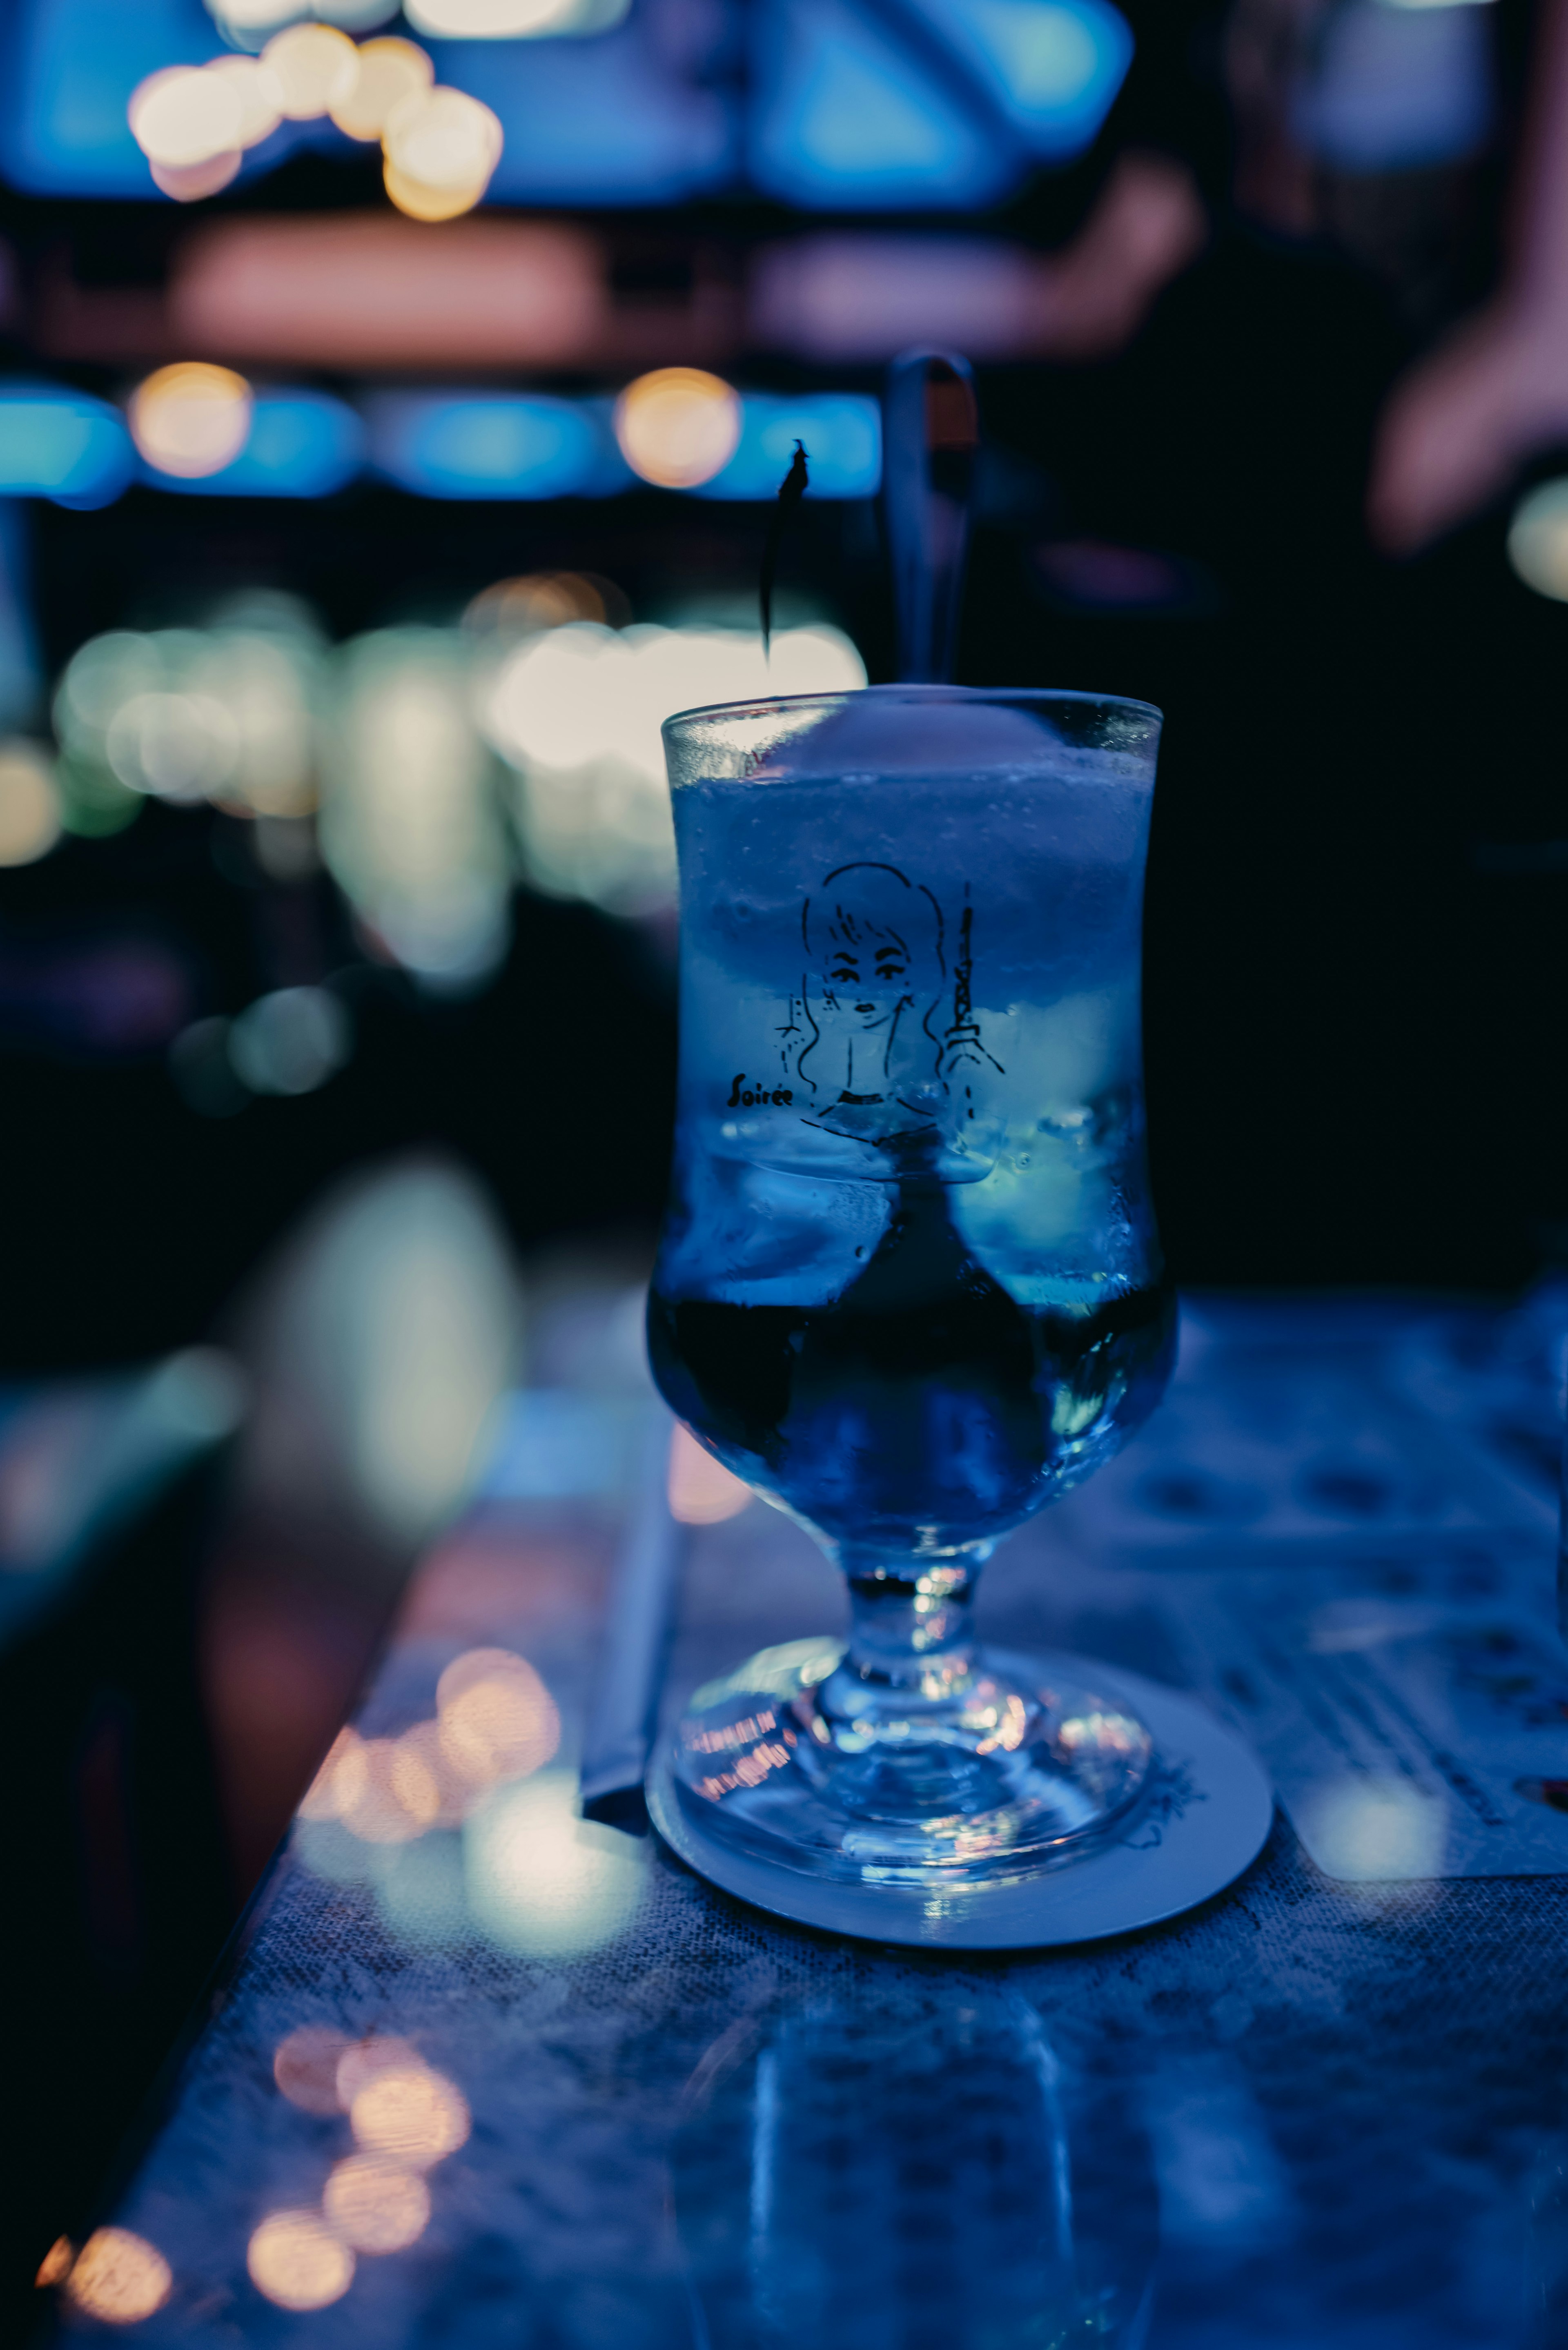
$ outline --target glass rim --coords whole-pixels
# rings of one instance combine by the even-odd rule
[[[949,683],[893,682],[787,695],[752,697],[734,702],[694,706],[673,713],[662,722],[661,732],[669,733],[695,722],[742,716],[758,718],[814,706],[829,711],[851,701],[870,698],[884,702],[981,703],[1044,707],[1072,704],[1134,712],[1164,724],[1165,713],[1157,704],[1116,692],[1062,688],[973,687]]]

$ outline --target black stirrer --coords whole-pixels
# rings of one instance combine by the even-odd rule
[[[770,523],[760,569],[759,588],[761,631],[764,659],[770,654],[774,580],[785,523],[799,506],[808,486],[807,453],[797,437],[789,470],[781,484]]]

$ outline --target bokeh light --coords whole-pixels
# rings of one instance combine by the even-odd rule
[[[449,1765],[475,1788],[532,1773],[552,1759],[559,1746],[560,1724],[557,1708],[536,1671],[524,1659],[502,1648],[481,1648],[461,1655],[441,1673],[437,1690],[440,1748]]]
[[[113,829],[150,793],[187,803],[210,793],[232,813],[281,819],[303,817],[314,807],[318,652],[307,626],[284,598],[276,609],[254,598],[233,608],[245,625],[151,632],[113,631],[87,642],[67,665],[54,701],[55,725],[64,755],[57,775],[67,830]]]
[[[127,119],[136,141],[152,163],[176,167],[198,166],[241,147],[244,109],[240,89],[230,76],[208,73],[205,69],[174,66],[150,76],[138,86],[128,105]]]
[[[463,625],[473,631],[508,637],[531,635],[575,621],[623,621],[630,617],[625,598],[610,581],[591,575],[566,572],[544,572],[523,575],[498,581],[472,599],[463,614]]]
[[[240,112],[236,144],[244,150],[258,144],[276,129],[282,117],[283,92],[272,68],[259,59],[240,55],[230,55],[213,61],[202,69],[205,73],[222,78],[237,98]]]
[[[132,696],[116,713],[106,734],[107,761],[115,775],[128,789],[189,804],[218,792],[233,774],[237,764],[238,736],[233,719],[221,702],[208,695],[150,691]]]
[[[388,160],[383,166],[383,182],[387,194],[400,213],[411,219],[431,224],[452,220],[473,209],[483,198],[488,182],[479,180],[458,187],[432,188],[412,181]]]
[[[745,1509],[754,1497],[751,1489],[706,1451],[684,1426],[678,1423],[672,1432],[668,1471],[668,1501],[672,1516],[681,1524],[704,1525],[723,1522]]]
[[[1326,1780],[1310,1791],[1302,1804],[1307,1846],[1312,1856],[1334,1877],[1346,1882],[1404,1881],[1441,1877],[1449,1837],[1447,1806],[1442,1795],[1391,1775]]]
[[[411,1777],[405,1767],[400,1770],[400,1756],[398,1743],[389,1738],[361,1741],[351,1764],[338,1770],[339,1817],[351,1833],[365,1842],[379,1845],[402,1844],[421,1835],[434,1816],[434,1809],[420,1810],[420,1790],[411,1788],[416,1799],[412,1804],[404,1799]]]
[[[522,776],[517,819],[528,873],[538,887],[625,912],[645,912],[672,901],[675,848],[659,725],[678,710],[764,694],[857,690],[867,682],[865,666],[849,639],[826,625],[780,630],[768,660],[754,629],[636,625],[618,630],[590,622],[574,622],[529,637],[480,666],[476,706],[486,738]]]
[[[91,2233],[71,2269],[66,2287],[67,2298],[86,2314],[111,2324],[134,2324],[150,2317],[167,2302],[172,2287],[172,2274],[168,2262],[157,2249],[140,2235],[119,2227],[104,2227]]]
[[[55,776],[55,761],[47,745],[15,738],[0,742],[0,868],[24,866],[47,855],[59,838],[62,831],[61,798]]]
[[[355,2095],[349,2106],[350,2126],[360,2147],[411,2168],[428,2168],[463,2145],[470,2135],[471,2120],[467,2103],[454,2084],[434,2069],[422,2064],[407,2064],[380,2073]]]
[[[349,2044],[339,2061],[336,2079],[338,2108],[348,2113],[360,2092],[386,2074],[424,2070],[424,2061],[411,2043],[396,2035],[373,2034]]]
[[[46,2289],[62,2282],[68,2274],[74,2261],[74,2248],[69,2239],[62,2235],[55,2240],[40,2263],[35,2277],[35,2286],[39,2289]]]
[[[158,470],[182,478],[201,478],[219,473],[241,454],[251,430],[253,402],[251,389],[244,377],[228,369],[198,361],[164,366],[147,378],[131,397],[128,415],[132,439],[144,460]]]
[[[172,165],[156,161],[150,163],[151,175],[162,192],[182,203],[197,203],[226,187],[237,174],[243,157],[237,147],[199,163],[188,165]]]
[[[421,2175],[378,2155],[360,2155],[346,2158],[333,2168],[324,2193],[323,2210],[326,2220],[341,2240],[358,2252],[382,2256],[406,2248],[417,2241],[430,2220],[430,2191]]]
[[[500,1947],[522,1956],[565,1958],[599,1948],[619,1938],[633,1924],[648,1889],[647,1855],[639,1839],[580,1818],[575,1774],[553,1771],[499,1790],[475,1809],[463,1832],[469,1912],[481,1931]]]
[[[615,405],[615,435],[626,461],[641,478],[659,486],[688,489],[712,479],[732,457],[741,437],[742,408],[738,393],[720,378],[702,370],[679,367],[655,370],[627,386]]]
[[[347,647],[338,667],[338,702],[330,762],[324,775],[321,844],[327,865],[384,950],[434,988],[457,992],[488,978],[505,951],[509,936],[512,858],[496,778],[472,716],[471,648],[458,631],[407,629],[375,632]]]
[[[449,38],[523,38],[606,32],[625,20],[631,0],[408,0],[406,12],[411,24],[430,34]]]
[[[254,1094],[298,1097],[318,1088],[348,1063],[353,1045],[348,1012],[332,990],[316,987],[296,987],[275,991],[256,1000],[234,1020],[228,1039],[227,1053],[238,1076]]]
[[[248,36],[267,36],[284,26],[310,13],[307,0],[205,0],[211,15],[224,31],[241,41]]]
[[[276,78],[281,113],[290,120],[316,120],[349,100],[359,70],[356,46],[341,30],[317,22],[291,25],[266,42],[261,59]]]
[[[1516,506],[1507,537],[1507,553],[1511,566],[1521,581],[1538,593],[1554,600],[1568,601],[1568,477],[1544,482],[1530,491]]]
[[[402,101],[432,86],[434,68],[426,52],[409,40],[392,36],[365,42],[358,51],[358,74],[350,92],[330,108],[331,119],[338,129],[356,140],[371,141],[383,138],[390,115]]]
[[[352,2282],[356,2265],[354,2253],[316,2211],[299,2209],[276,2211],[263,2220],[250,2238],[246,2257],[247,2271],[260,2293],[278,2306],[296,2313],[324,2308],[341,2298]]]
[[[391,200],[410,217],[431,221],[453,218],[480,202],[501,156],[504,140],[500,120],[489,108],[465,92],[441,87],[413,90],[390,109],[384,128],[385,182]]]
[[[280,2043],[274,2058],[274,2075],[277,2087],[289,2101],[302,2110],[325,2117],[341,2110],[337,2091],[337,2070],[342,2058],[353,2044],[347,2034],[328,2027],[306,2025],[295,2029]]]

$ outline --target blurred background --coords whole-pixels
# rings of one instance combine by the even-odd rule
[[[16,2229],[21,2277],[93,2186],[351,1699],[414,1557],[458,1509],[512,1387],[637,1386],[637,1290],[661,1202],[673,1078],[673,851],[658,723],[692,703],[889,678],[895,641],[880,492],[883,375],[908,345],[950,344],[975,362],[984,437],[958,674],[965,682],[1097,688],[1152,699],[1168,713],[1149,888],[1146,1014],[1157,1202],[1182,1283],[1515,1288],[1568,1253],[1568,812],[1557,686],[1568,637],[1568,49],[1560,11],[1510,0],[9,0],[0,39],[0,1742],[38,1800],[6,1811],[8,1878],[34,1899],[8,1995],[36,2018],[37,2188]],[[799,437],[812,487],[784,545],[771,670],[756,635],[756,577],[774,498]]]

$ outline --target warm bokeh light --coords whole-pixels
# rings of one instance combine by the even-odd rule
[[[1518,578],[1538,593],[1554,600],[1568,601],[1568,477],[1541,483],[1522,497],[1515,510],[1507,536],[1508,559]]]
[[[352,2282],[356,2264],[353,2253],[316,2211],[302,2210],[278,2210],[262,2221],[250,2239],[246,2258],[247,2270],[258,2291],[275,2304],[289,2311],[303,2312],[323,2308],[340,2299]]]
[[[431,1720],[414,1725],[398,1740],[392,1783],[406,1808],[432,1826],[460,1825],[472,1798],[472,1787],[452,1764],[441,1745],[439,1722]]]
[[[238,99],[240,112],[236,144],[245,150],[259,143],[276,129],[283,113],[283,91],[271,67],[257,58],[232,54],[213,61],[202,70],[223,78]]]
[[[407,2248],[418,2240],[428,2223],[431,2208],[429,2189],[420,2174],[377,2155],[362,2155],[346,2158],[333,2168],[323,2197],[324,2216],[335,2232],[358,2253],[385,2254]]]
[[[468,1651],[448,1666],[440,1679],[437,1695],[441,1750],[452,1767],[474,1787],[518,1778],[542,1767],[553,1757],[559,1744],[560,1721],[555,1703],[533,1666],[512,1652],[496,1648]]]
[[[68,2299],[87,2314],[111,2324],[131,2324],[144,2321],[163,2305],[172,2288],[172,2273],[165,2257],[142,2237],[120,2227],[105,2227],[89,2236],[69,2273],[66,2289]]]
[[[745,1509],[753,1498],[753,1492],[702,1447],[684,1426],[678,1424],[672,1431],[668,1474],[668,1497],[671,1514],[680,1523],[704,1525],[724,1522]]]
[[[0,743],[0,868],[24,866],[46,856],[60,837],[62,827],[60,796],[55,779],[53,757],[44,744],[16,738]]]
[[[472,210],[482,200],[489,182],[483,178],[461,186],[431,188],[411,180],[389,160],[383,165],[383,181],[387,194],[401,213],[413,220],[431,224],[453,220]]]
[[[627,463],[644,480],[665,488],[691,488],[714,477],[734,454],[742,430],[742,405],[734,389],[715,375],[690,368],[668,368],[643,376],[626,388],[616,403],[613,427]]]
[[[328,2027],[306,2025],[292,2031],[279,2044],[274,2058],[274,2078],[280,2092],[294,2105],[306,2112],[324,2116],[338,2113],[337,2070],[344,2056],[354,2045],[347,2034]]]
[[[569,222],[483,216],[454,224],[441,239],[426,238],[413,222],[386,211],[304,214],[234,213],[202,224],[171,255],[167,308],[171,328],[189,348],[219,355],[356,372],[423,369],[437,351],[444,368],[549,368],[588,364],[612,328],[605,247],[598,236]]]
[[[74,2249],[68,2238],[61,2236],[55,2241],[40,2263],[35,2278],[36,2288],[46,2289],[60,2283],[68,2274],[74,2260]]]
[[[424,2061],[411,2043],[399,2036],[374,2034],[348,2044],[338,2062],[335,2082],[337,2107],[346,2113],[351,2110],[355,2098],[369,2085],[387,2074],[426,2070]]]
[[[433,66],[426,52],[410,41],[391,36],[366,42],[359,47],[358,74],[351,90],[329,109],[334,124],[347,135],[359,141],[378,140],[384,135],[389,117],[401,102],[433,85]]]
[[[244,377],[228,369],[202,362],[182,362],[158,369],[139,386],[130,403],[129,421],[133,441],[145,461],[158,470],[186,480],[203,478],[220,472],[240,455],[250,434],[253,407],[251,389]]]
[[[145,78],[131,95],[126,116],[138,144],[152,163],[176,167],[196,166],[240,147],[244,109],[240,91],[230,78],[192,68],[169,67]]]
[[[344,1786],[344,1765],[339,1765],[339,1816],[344,1825],[365,1842],[389,1845],[406,1843],[419,1836],[432,1821],[439,1804],[420,1813],[405,1803],[400,1788],[411,1783],[406,1759],[395,1740],[383,1738],[363,1741],[348,1768],[352,1775],[352,1793]]]
[[[281,114],[292,120],[317,119],[349,101],[358,72],[358,57],[354,42],[334,26],[315,23],[291,25],[266,43],[261,59],[277,79]]]
[[[151,177],[161,192],[180,203],[197,203],[226,187],[237,174],[244,157],[237,147],[196,164],[172,165],[153,161],[150,165]]]
[[[391,109],[384,129],[385,180],[389,194],[400,210],[413,217],[429,221],[451,218],[472,208],[483,195],[502,153],[503,135],[500,120],[488,107],[463,92],[438,86],[412,92]]]
[[[577,573],[543,571],[497,581],[472,599],[463,613],[464,626],[474,630],[520,636],[532,634],[576,621],[603,624],[610,619],[609,600],[616,602],[618,617],[628,617],[625,597],[607,580]]]
[[[472,2125],[467,2103],[454,2085],[431,2068],[420,2065],[388,2071],[369,2082],[353,2099],[348,2112],[355,2137],[362,2147],[410,2168],[428,2168],[466,2143]]]

